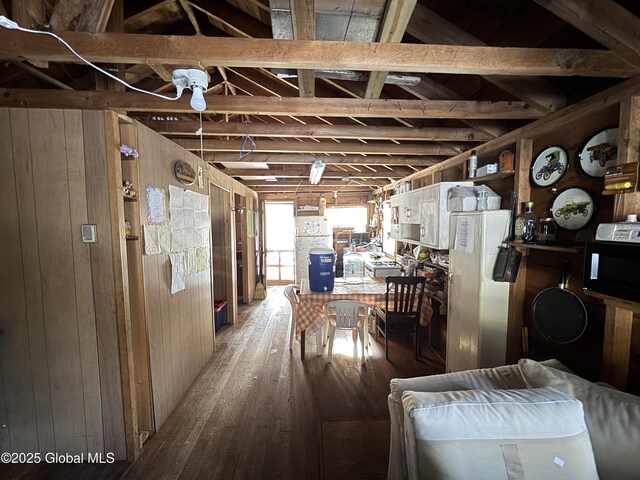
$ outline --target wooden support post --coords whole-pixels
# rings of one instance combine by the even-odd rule
[[[512,363],[518,360],[523,354],[522,341],[522,333],[525,291],[527,272],[527,257],[523,255],[517,277],[516,282],[510,285],[509,298],[509,307],[507,337],[506,362]],[[514,180],[514,188],[518,201],[518,209],[521,201],[528,201],[530,196],[529,171],[532,159],[533,147],[533,139],[528,138],[518,140],[516,144],[516,160]]]

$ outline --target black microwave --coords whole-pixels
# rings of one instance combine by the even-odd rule
[[[640,243],[609,242],[599,241],[586,243],[584,273],[584,289],[635,302],[640,302]]]

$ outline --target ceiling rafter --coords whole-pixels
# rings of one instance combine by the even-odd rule
[[[388,0],[387,3],[378,40],[379,43],[392,42],[396,43],[401,41],[413,11],[416,4],[416,0]],[[364,96],[366,99],[379,98],[381,93],[389,71],[372,71],[369,75]]]
[[[538,4],[542,6],[611,50],[635,66],[640,68],[640,19],[612,0],[585,0],[578,2],[574,0],[533,0]]]
[[[400,140],[480,142],[490,140],[492,136],[479,134],[474,129],[468,128],[442,127],[430,127],[418,128],[402,127],[343,125],[336,126],[323,124],[289,125],[261,125],[251,124],[246,126],[241,123],[232,123],[226,124],[207,122],[203,124],[203,136],[243,135],[247,133],[256,137],[263,136],[289,138],[294,137],[334,139],[361,139],[376,140],[382,138]],[[199,126],[198,122],[183,122],[148,122],[147,126],[166,136],[194,135]]]
[[[426,167],[434,165],[442,159],[435,156],[402,156],[396,155],[392,156],[372,155],[340,155],[336,154],[332,155],[290,154],[275,154],[254,152],[241,160],[237,154],[221,153],[210,153],[206,152],[204,156],[205,161],[217,163],[248,162],[255,162],[273,164],[305,164],[310,165],[315,161],[320,159],[328,165],[338,164],[339,165],[371,165],[384,167],[388,165],[393,165]]]
[[[293,30],[293,36],[295,40],[316,40],[315,27],[315,0],[290,0],[291,15]],[[304,97],[311,98],[315,96],[315,71],[312,69],[297,69],[299,93],[300,97]]]
[[[521,102],[398,100],[391,101],[324,98],[276,98],[272,97],[207,95],[207,112],[238,114],[281,115],[338,117],[347,116],[366,118],[393,118],[401,115],[406,118],[430,118],[453,119],[461,118],[482,119],[536,119],[542,117],[539,112],[529,109]],[[0,89],[0,105],[10,107],[53,108],[69,108],[126,110],[132,112],[146,111],[188,113],[194,112],[185,96],[173,102],[135,92],[127,92],[61,91],[52,96],[50,90],[27,89],[6,89]]]
[[[343,142],[339,144],[328,142],[310,143],[312,142],[297,143],[282,141],[270,141],[255,139],[255,153],[272,153],[276,152],[287,153],[324,153],[337,154],[341,153],[350,154],[364,154],[415,155],[427,155],[446,156],[457,155],[458,151],[435,144],[415,143],[396,144],[389,142],[384,142],[363,144],[354,142]],[[200,139],[186,139],[174,138],[174,142],[188,150],[199,151],[202,143],[202,149],[207,152],[236,152],[241,150],[243,140],[220,140],[204,139],[201,143]]]
[[[436,43],[450,45],[460,45],[486,47],[487,44],[421,5],[417,5],[407,28],[407,33],[425,43]],[[503,74],[496,72],[480,73],[485,79],[518,98],[528,103],[533,107],[547,113],[560,109],[566,105],[566,98],[547,82],[543,79],[530,76],[525,78],[515,77],[504,78]],[[544,75],[544,73],[532,74],[522,72],[526,75]]]
[[[411,44],[385,44],[354,42],[279,40],[256,38],[198,37],[105,33],[98,36],[81,32],[66,32],[64,38],[92,62],[134,64],[147,62],[162,64],[195,64],[204,68],[214,66],[237,66],[271,68],[350,69],[369,71],[384,69],[405,72],[493,75],[508,76],[512,75],[589,76],[630,77],[640,71],[611,51],[578,49],[511,48],[476,46]],[[55,39],[9,29],[0,36],[0,58],[7,60],[37,60],[78,63],[78,59]]]

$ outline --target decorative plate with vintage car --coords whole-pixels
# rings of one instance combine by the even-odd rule
[[[607,167],[617,164],[618,137],[619,127],[612,127],[598,132],[589,138],[578,154],[578,166],[580,171],[586,175],[592,177],[604,177]]]
[[[553,218],[559,226],[568,230],[579,230],[589,222],[593,215],[595,206],[592,198],[590,194],[581,188],[572,187],[560,192],[554,200],[551,209]]]
[[[567,152],[562,146],[556,145],[551,145],[540,152],[535,159],[532,164],[530,172],[531,176],[531,181],[535,186],[545,187],[556,183],[564,174],[568,167],[568,156]]]

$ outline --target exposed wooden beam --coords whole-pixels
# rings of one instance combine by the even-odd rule
[[[54,30],[59,32],[73,30],[83,32],[87,32],[96,33],[105,31],[113,6],[114,0],[58,0],[51,15],[50,23]]]
[[[211,24],[228,34],[235,37],[272,38],[272,33],[270,28],[249,15],[234,7],[229,3],[225,1],[199,0],[190,0],[189,3],[196,9],[201,11],[208,17]]]
[[[297,178],[291,179],[285,178],[275,181],[253,180],[239,180],[245,185],[250,188],[259,187],[276,189],[281,190],[289,187],[294,188],[300,186],[304,186],[304,190],[309,185],[308,175],[304,178]],[[372,189],[389,184],[389,182],[384,180],[367,179],[360,182],[355,181],[343,182],[338,179],[331,179],[325,180],[324,176],[319,185],[325,189],[330,188],[334,190],[341,188],[354,188]]]
[[[5,6],[4,8],[4,4],[0,1],[0,15],[7,16],[7,12]]]
[[[427,127],[421,128],[349,125],[340,125],[336,126],[323,124],[303,125],[287,125],[250,123],[247,127],[242,123],[203,122],[202,130],[203,136],[242,136],[248,133],[254,137],[295,138],[325,138],[378,140],[391,139],[400,140],[445,141],[479,142],[489,140],[492,136],[480,133],[470,128]],[[164,135],[195,135],[200,126],[199,122],[182,121],[178,122],[148,121],[147,126]]]
[[[204,153],[204,160],[215,163],[218,162],[230,163],[235,162],[257,162],[273,164],[311,164],[317,160],[321,160],[328,165],[398,165],[427,167],[437,164],[441,159],[435,156],[392,156],[370,155],[365,156],[361,155],[324,155],[284,154],[266,154],[254,152],[248,156],[241,159],[237,153],[233,154],[225,153]]]
[[[73,90],[73,88],[66,84],[29,65],[29,64],[21,62],[11,62],[15,65],[21,69],[45,81],[62,89],[67,90]]]
[[[535,0],[534,1],[619,55],[637,67],[640,67],[640,18],[612,0]]]
[[[424,155],[449,156],[457,154],[456,150],[439,145],[418,143],[416,144],[374,143],[343,142],[339,143],[329,142],[303,142],[256,140],[255,153],[271,153],[275,152],[288,153],[312,153],[355,154]],[[202,149],[206,152],[240,152],[243,142],[242,140],[216,140],[206,139],[202,141]],[[173,139],[174,142],[189,150],[200,151],[201,143],[199,139]]]
[[[45,22],[46,18],[45,0],[13,0],[11,4],[12,6],[12,19],[21,26],[27,28],[41,28]]]
[[[529,109],[521,102],[432,101],[424,100],[370,100],[327,98],[287,98],[244,96],[216,96],[206,96],[207,106],[206,113],[221,113],[253,115],[278,115],[377,118],[387,118],[402,117],[406,118],[475,119],[535,119],[543,116],[539,112]],[[116,93],[87,91],[60,92],[49,90],[27,89],[0,89],[0,106],[12,107],[106,109],[125,110],[131,112],[142,111],[186,113],[193,113],[188,94],[175,102],[135,92]]]
[[[45,0],[13,0],[11,4],[12,18],[15,21],[21,26],[26,28],[37,29],[42,28],[46,20],[46,15]],[[48,62],[45,60],[34,60],[36,59],[28,61],[36,67],[45,69],[48,68]],[[6,10],[4,14],[6,15]]]
[[[293,168],[290,166],[283,170],[279,169],[229,169],[221,170],[226,174],[233,177],[270,177],[275,176],[279,178],[285,178],[289,179],[296,178],[308,178],[310,165],[303,165],[305,166]],[[325,169],[322,179],[341,179],[348,175],[350,179],[387,179],[392,178],[396,179],[405,177],[412,172],[408,169],[404,169],[400,172],[385,170],[382,172],[358,172],[332,171]]]
[[[427,44],[464,45],[469,46],[486,47],[487,44],[423,6],[417,5],[407,28],[407,33]],[[566,104],[566,98],[544,79],[540,78],[514,77],[507,78],[499,77],[502,73],[489,71],[485,72],[476,71],[476,73],[518,98],[547,113],[563,108]],[[523,72],[519,74],[514,71],[511,75],[546,75],[543,73],[529,73]],[[478,60],[490,60],[486,56]]]
[[[198,35],[202,35],[202,32],[196,18],[192,8],[187,0],[179,0],[180,4],[187,15],[191,23],[195,30]]]
[[[172,73],[166,65],[154,64],[148,64],[149,67],[163,80],[168,83],[172,83]]]
[[[294,196],[299,199],[300,192],[316,198],[316,202],[319,194],[332,195],[333,191],[339,191],[339,198],[357,195],[361,195],[364,193],[370,196],[375,187],[353,185],[348,187],[331,185],[313,185],[309,184],[308,180],[301,181],[294,185],[278,185],[279,182],[270,182],[274,185],[254,186],[249,188],[261,194],[266,193],[272,195],[264,195],[273,198],[279,196]]]
[[[348,69],[368,71],[383,70],[406,72],[419,72],[490,75],[525,75],[624,77],[636,75],[639,70],[609,51],[596,50],[480,47],[476,46],[408,44],[399,43],[389,44],[350,42],[173,36],[109,33],[98,35],[78,32],[64,33],[64,38],[89,60],[98,63],[120,63],[189,64],[203,67],[222,66],[310,69]],[[29,59],[78,63],[78,59],[60,43],[48,36],[36,35],[9,29],[0,38],[0,58],[7,60]]]
[[[290,0],[290,7],[293,30],[293,35],[295,40],[315,40],[315,0]],[[314,70],[306,69],[297,69],[298,78],[299,96],[310,98],[315,96],[315,74]]]
[[[380,33],[378,37],[378,42],[383,43],[396,43],[401,41],[414,8],[416,4],[416,0],[388,0],[384,16]],[[367,83],[364,98],[370,99],[379,98],[389,71],[375,71],[370,73]]]

